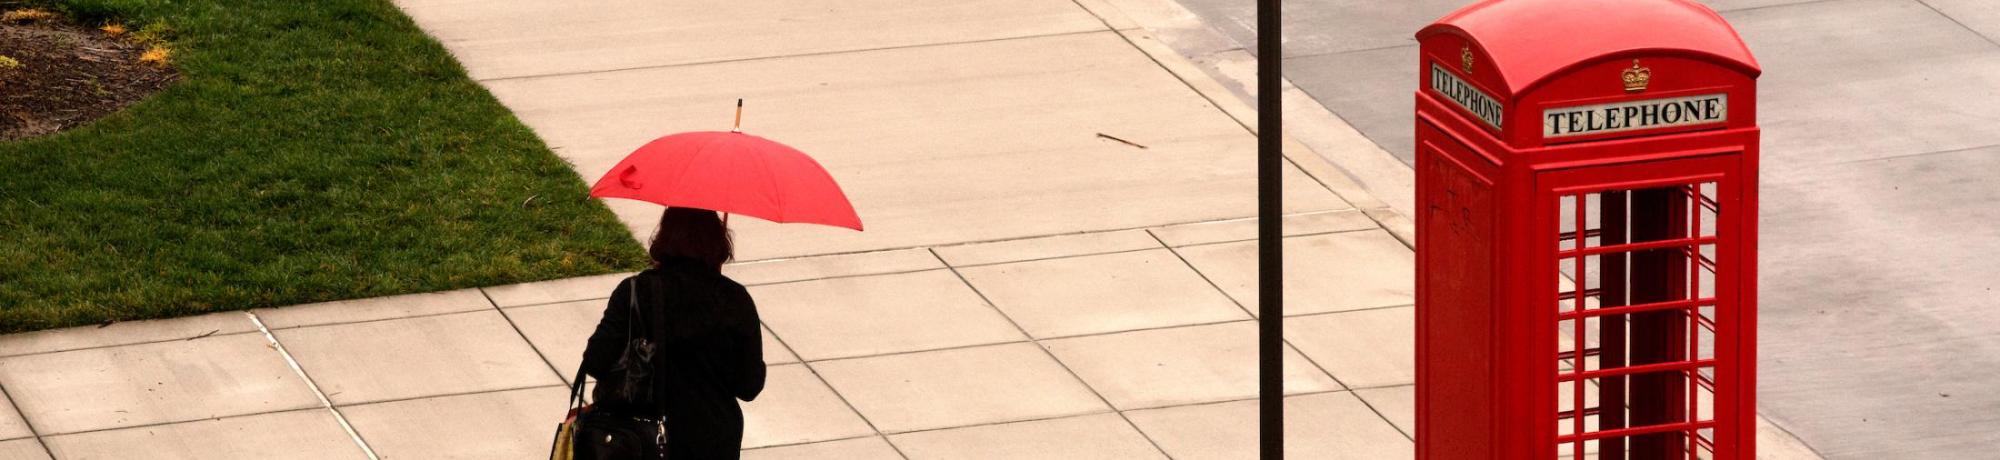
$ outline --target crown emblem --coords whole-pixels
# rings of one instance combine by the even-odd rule
[[[1622,74],[1622,80],[1626,91],[1631,92],[1637,92],[1646,90],[1649,84],[1651,76],[1651,70],[1645,67],[1641,67],[1638,60],[1634,60],[1632,67],[1624,70]]]
[[[1462,48],[1461,58],[1462,70],[1469,75],[1473,72],[1474,59],[1474,55],[1468,44]]]

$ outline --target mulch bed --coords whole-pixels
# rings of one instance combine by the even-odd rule
[[[14,140],[50,134],[80,126],[115,112],[160,90],[172,82],[177,76],[170,67],[151,65],[138,61],[146,47],[107,37],[103,32],[54,20],[45,20],[24,24],[0,24],[0,56],[10,57],[22,64],[17,68],[0,70],[0,140]]]

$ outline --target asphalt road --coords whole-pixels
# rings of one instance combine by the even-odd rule
[[[1830,459],[1991,458],[2000,443],[2000,330],[2000,179],[2000,25],[2000,0],[1710,0],[1746,39],[1766,71],[1760,82],[1760,123],[1764,130],[1759,402],[1765,415]],[[1417,82],[1414,31],[1469,0],[1297,0],[1286,2],[1286,77],[1406,164],[1411,159],[1412,95]],[[1179,0],[1211,26],[1254,51],[1254,3],[1246,0]]]

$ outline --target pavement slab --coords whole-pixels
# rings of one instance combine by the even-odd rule
[[[1414,444],[1348,392],[1336,392],[1286,397],[1285,452],[1293,458],[1370,460],[1414,457]],[[1185,460],[1234,459],[1258,459],[1258,401],[1247,400],[1231,402],[1134,411],[1127,414],[1135,424],[1173,458]]]
[[[0,457],[12,460],[51,460],[46,449],[34,438],[0,441]]]
[[[1249,320],[1233,323],[1173,328],[1043,341],[1044,347],[1120,410],[1127,410],[1251,398],[1258,395],[1257,325]],[[1285,386],[1287,394],[1339,390],[1340,384],[1315,368],[1288,346],[1285,355]]]
[[[692,3],[616,0],[585,5],[549,0],[511,0],[496,2],[458,0],[396,0],[397,4],[424,28],[447,46],[476,80],[579,73],[632,68],[914,46],[1105,30],[1104,24],[1068,0],[863,0],[829,4],[760,0],[713,3]]]
[[[829,279],[752,287],[751,293],[757,299],[760,316],[775,334],[802,358],[809,361],[1025,340],[1020,331],[948,269],[912,273]]]
[[[320,459],[363,459],[368,458],[329,412],[321,408],[300,410],[54,436],[45,439],[51,451],[60,459],[244,460],[285,459],[309,460]]]
[[[369,321],[472,311],[492,308],[492,304],[479,289],[458,290],[340,301],[276,308],[251,309],[268,328],[277,329],[315,325]]]
[[[279,330],[273,332],[302,368],[336,406],[390,400],[522,388],[563,383],[499,312],[490,310],[437,316]]]
[[[43,435],[60,434],[317,407],[317,398],[260,334],[237,334],[197,339],[0,358],[0,381],[24,417]]]
[[[487,86],[588,180],[595,180],[635,147],[669,132],[726,128],[735,98],[748,99],[744,130],[778,140],[811,154],[839,180],[868,227],[868,232],[810,226],[781,226],[746,218],[735,223],[742,260],[998,240],[1234,218],[1255,214],[1254,136],[1113,32],[1101,32],[929,47],[904,48],[489,82]],[[1345,209],[1350,206],[1294,168],[1287,167],[1287,212]],[[609,205],[636,235],[649,235],[657,222],[658,206],[615,200]],[[1098,137],[1102,133],[1146,146],[1141,148]]]
[[[4,393],[0,393],[0,440],[34,437],[34,434],[14,404],[11,398]]]
[[[1003,264],[959,269],[968,282],[1029,334],[1037,339],[1248,319],[1248,314],[1208,283],[1169,250],[1159,249]]]
[[[1117,414],[1096,414],[1074,417],[957,428],[894,435],[890,439],[909,459],[988,459],[995,460],[1018,459],[1118,460],[1165,459],[1159,450],[1129,423]]]
[[[0,356],[8,356],[188,339],[203,335],[225,335],[257,331],[255,324],[239,312],[222,312],[188,317],[154,320],[117,322],[106,325],[84,326],[14,334],[0,335]]]
[[[573,379],[582,359],[582,354],[606,307],[606,300],[587,300],[583,301],[510,308],[502,311],[540,355],[548,360],[567,382]],[[798,362],[797,358],[793,355],[766,330],[762,335],[765,364],[778,364]]]
[[[1123,230],[1119,231],[1074,234],[949,246],[936,248],[937,255],[952,266],[961,267],[1086,255],[1133,251],[1162,247],[1159,242],[1143,230]]]
[[[1058,363],[1033,344],[1018,343],[813,363],[825,380],[883,433],[892,433],[1054,417],[1109,411],[1104,402]]]
[[[2000,443],[2000,396],[1988,389],[2000,379],[2000,311],[1993,308],[2000,296],[1990,273],[2000,273],[2000,230],[2000,185],[1991,180],[1991,171],[2000,170],[2000,147],[1799,168],[1786,179],[1765,181],[1766,204],[1762,230],[1768,237],[1762,241],[1759,396],[1764,414],[1830,458],[1978,458]]]
[[[395,401],[342,407],[341,411],[364,440],[382,459],[520,459],[547,455],[567,400],[567,387],[548,387]]]
[[[751,449],[742,452],[742,460],[807,460],[830,459],[857,460],[905,460],[902,456],[881,437],[870,436],[861,438],[805,444]]]
[[[1414,304],[1414,254],[1409,248],[1381,229],[1285,238],[1285,313],[1295,315]],[[1242,305],[1253,306],[1259,303],[1256,286],[1257,248],[1255,240],[1179,248],[1178,252],[1195,268]]]
[[[1755,52],[1765,72],[1758,85],[1758,118],[1763,131],[1764,177],[1783,179],[1804,166],[2000,145],[2000,130],[1991,129],[2000,115],[2000,69],[2000,51],[1994,43],[1919,2],[1908,0],[1837,0],[1725,14]],[[1765,194],[1782,202],[1787,197]]]
[[[1351,389],[1414,384],[1414,307],[1398,307],[1295,317],[1286,319],[1286,339],[1305,355]]]
[[[874,430],[817,376],[803,364],[769,366],[765,390],[753,401],[742,404],[745,414],[745,433],[743,443],[744,448],[807,443],[841,439],[874,434]]]

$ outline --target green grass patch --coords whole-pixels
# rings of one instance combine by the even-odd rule
[[[78,0],[41,3],[88,25],[116,21],[168,30],[182,80],[152,98],[90,125],[51,136],[0,144],[0,332],[493,285],[631,270],[645,265],[641,248],[567,165],[387,0]]]

